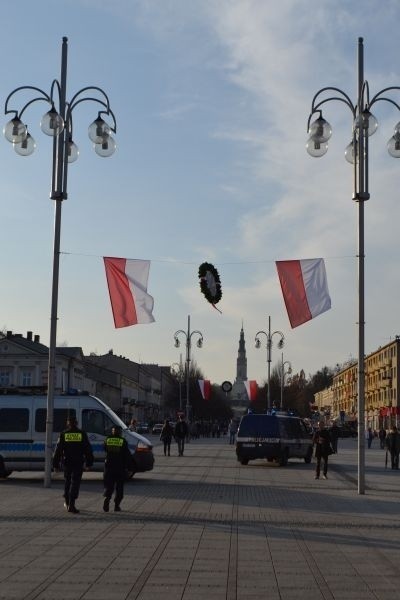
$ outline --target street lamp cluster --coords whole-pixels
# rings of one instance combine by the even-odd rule
[[[350,144],[346,147],[345,156],[346,160],[353,164],[353,200],[358,203],[358,360],[357,376],[358,412],[358,494],[365,494],[365,400],[364,396],[365,388],[364,356],[365,352],[364,268],[364,202],[370,198],[369,189],[369,154],[368,150],[369,138],[377,129],[378,123],[371,111],[372,106],[381,101],[388,102],[400,111],[400,104],[387,96],[389,91],[400,91],[400,86],[386,87],[370,98],[369,85],[364,76],[364,59],[363,38],[358,38],[357,70],[357,84],[358,96],[354,104],[347,94],[337,87],[323,87],[314,95],[308,120],[308,126],[309,139],[306,146],[308,153],[314,157],[321,157],[327,152],[329,139],[332,133],[331,125],[322,117],[322,106],[331,101],[338,101],[349,107],[352,117],[352,136]],[[394,134],[386,145],[390,155],[396,158],[400,158],[400,122],[394,127]],[[311,120],[314,116],[318,117],[312,123]]]
[[[50,487],[51,481],[52,443],[53,429],[54,395],[56,368],[55,360],[56,350],[60,244],[61,226],[61,211],[62,201],[67,199],[67,186],[68,164],[73,162],[78,158],[79,150],[73,139],[73,127],[72,112],[80,103],[91,101],[101,106],[97,117],[89,127],[89,137],[93,143],[96,153],[102,157],[109,157],[115,152],[116,144],[110,132],[116,132],[116,121],[106,94],[101,88],[92,86],[82,88],[68,102],[66,98],[68,41],[65,36],[62,41],[61,72],[60,80],[53,80],[49,94],[36,86],[21,86],[12,91],[8,96],[5,103],[5,113],[14,115],[4,128],[4,134],[7,140],[12,143],[15,151],[22,156],[28,156],[35,150],[36,144],[22,118],[27,108],[37,102],[46,102],[50,107],[41,120],[41,128],[44,133],[53,138],[52,177],[50,198],[55,201],[55,213],[50,331],[46,431],[45,468],[45,487]],[[19,111],[9,107],[10,100],[21,91],[36,94]],[[108,117],[112,125],[107,124],[102,116]]]
[[[198,337],[197,343],[197,347],[201,348],[203,344],[203,335],[199,330],[190,331],[190,316],[188,316],[188,320],[187,331],[181,330],[177,330],[174,334],[175,347],[177,348],[180,347],[180,343],[179,336],[183,336],[185,340],[186,350],[186,361],[185,365],[186,383],[186,418],[188,422],[190,419],[190,397],[189,393],[190,371],[191,351],[192,339],[193,335]]]
[[[280,406],[280,410],[283,410],[283,393],[285,382],[285,377],[286,375],[290,375],[292,372],[292,366],[290,361],[284,361],[283,358],[283,354],[282,352],[281,359],[280,379],[281,387]],[[285,371],[285,369],[286,364],[287,365],[287,369]]]
[[[270,377],[270,368],[271,362],[272,346],[273,336],[276,335],[280,338],[278,342],[278,348],[282,348],[284,344],[284,334],[280,331],[275,331],[271,333],[271,318],[269,315],[268,320],[268,333],[262,330],[258,332],[255,337],[255,348],[261,348],[261,342],[258,335],[262,335],[266,336],[267,342],[266,346],[267,352],[267,409],[270,410],[271,408]]]

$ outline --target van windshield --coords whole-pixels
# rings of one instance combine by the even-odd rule
[[[239,425],[238,436],[243,437],[280,437],[278,420],[276,417],[268,415],[249,415],[244,417],[243,417]]]

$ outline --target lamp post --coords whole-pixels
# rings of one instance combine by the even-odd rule
[[[331,101],[338,101],[344,104],[350,109],[352,117],[352,139],[345,151],[345,159],[353,165],[353,200],[358,203],[358,357],[357,378],[358,438],[358,494],[365,494],[365,372],[364,368],[365,336],[364,231],[364,202],[370,198],[368,181],[369,177],[369,137],[376,131],[378,124],[376,119],[371,112],[371,108],[377,101],[384,101],[393,105],[400,111],[399,103],[386,96],[387,91],[400,90],[399,86],[386,87],[370,98],[368,81],[364,77],[364,57],[363,38],[358,38],[357,70],[357,98],[354,104],[348,95],[337,87],[325,87],[319,90],[313,97],[310,115],[308,119],[308,130],[310,137],[306,146],[309,154],[314,157],[321,157],[327,152],[329,139],[332,133],[331,126],[322,116],[321,106]],[[394,134],[387,144],[389,154],[396,158],[400,158],[400,122],[394,127]],[[313,115],[317,116],[316,120],[311,123]]]
[[[283,361],[283,354],[282,352],[281,359],[281,389],[280,406],[280,410],[284,409],[283,408],[283,392],[284,388],[285,376],[292,373],[292,366],[290,362],[291,361]],[[288,368],[285,372],[285,365],[288,365]]]
[[[178,363],[173,363],[171,366],[171,372],[177,377],[179,385],[179,411],[182,412],[182,384],[184,377],[184,371],[182,361],[182,353],[180,356],[180,362]]]
[[[72,113],[76,106],[88,100],[99,104],[101,108],[96,119],[89,127],[89,136],[93,143],[96,153],[102,157],[111,156],[115,150],[115,142],[110,132],[116,132],[116,121],[107,96],[101,88],[91,86],[83,88],[73,95],[70,101],[66,100],[68,39],[63,36],[61,58],[61,80],[53,80],[49,94],[35,86],[21,86],[11,92],[5,100],[5,113],[14,115],[4,128],[4,135],[13,145],[15,151],[22,156],[28,156],[34,151],[36,143],[21,119],[26,109],[34,103],[43,101],[51,107],[41,120],[41,130],[53,138],[52,175],[50,199],[55,200],[55,215],[50,328],[46,429],[45,458],[45,473],[44,484],[46,488],[51,486],[52,439],[53,433],[54,397],[56,370],[56,352],[59,269],[61,222],[61,209],[63,200],[67,199],[67,183],[68,165],[78,159],[79,151],[73,140],[73,130]],[[37,95],[24,104],[20,111],[10,108],[10,101],[20,91],[27,91]],[[103,119],[106,114],[111,120],[112,124],[108,125]]]
[[[280,339],[278,342],[278,348],[282,348],[284,344],[284,334],[280,331],[275,331],[271,333],[271,318],[269,315],[268,320],[268,332],[262,331],[257,332],[255,339],[255,348],[261,348],[261,342],[258,335],[262,334],[265,335],[267,339],[266,350],[267,348],[267,410],[269,411],[271,408],[270,381],[270,368],[271,360],[272,340],[274,335],[279,335]]]
[[[203,336],[201,332],[197,330],[190,332],[190,316],[188,316],[188,322],[187,331],[181,330],[176,331],[174,335],[175,347],[179,347],[180,345],[179,335],[183,335],[185,339],[186,349],[186,361],[185,365],[186,381],[186,418],[188,422],[190,418],[190,405],[189,386],[190,372],[191,350],[192,337],[196,335],[198,336],[197,345],[200,349],[203,344]]]

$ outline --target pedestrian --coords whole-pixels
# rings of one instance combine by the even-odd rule
[[[399,469],[400,440],[400,434],[398,431],[397,426],[393,425],[390,432],[386,438],[386,446],[390,453],[391,457],[391,469]]]
[[[366,429],[365,435],[367,442],[368,447],[370,450],[374,436],[373,432],[371,427],[368,427],[367,431]]]
[[[172,427],[168,419],[167,418],[164,422],[161,432],[160,436],[160,440],[163,442],[164,446],[164,456],[166,456],[168,451],[168,456],[170,456],[170,450],[172,438],[174,432]]]
[[[183,415],[180,415],[177,423],[175,427],[174,435],[178,445],[178,455],[183,457],[186,436],[188,435],[188,426],[185,420]]]
[[[57,442],[53,457],[53,467],[57,470],[63,465],[65,482],[64,489],[64,506],[68,512],[76,514],[80,511],[75,507],[75,502],[79,494],[80,485],[85,464],[87,469],[91,468],[94,459],[92,449],[86,433],[78,428],[77,420],[74,416],[67,419],[67,427],[65,431],[61,432]]]
[[[236,420],[232,418],[230,421],[229,426],[229,444],[231,445],[235,443],[236,433],[237,433],[238,425]]]
[[[383,449],[385,448],[385,443],[386,435],[387,435],[386,431],[382,426],[379,431],[380,448]]]
[[[130,422],[128,427],[130,431],[136,432],[137,430],[137,420],[134,418],[132,418]]]
[[[340,430],[336,423],[334,422],[330,430],[330,434],[333,452],[335,454],[337,454],[338,443],[338,439],[340,435]]]
[[[333,453],[331,446],[331,441],[329,433],[325,426],[324,422],[320,421],[318,427],[313,436],[313,445],[315,445],[315,456],[317,460],[316,465],[316,470],[315,479],[319,479],[320,475],[321,459],[323,460],[323,478],[327,480],[328,462],[328,456]]]
[[[109,506],[112,496],[115,490],[114,501],[114,511],[118,512],[121,511],[120,504],[123,498],[124,492],[124,483],[126,472],[133,471],[134,466],[132,457],[127,443],[122,434],[122,429],[119,425],[112,426],[111,435],[107,437],[104,443],[106,455],[104,466],[104,495],[103,510],[109,513]]]

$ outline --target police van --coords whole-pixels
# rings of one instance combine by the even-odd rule
[[[250,460],[261,459],[278,462],[282,466],[286,466],[290,458],[301,458],[307,463],[311,463],[313,447],[311,435],[307,427],[301,418],[283,413],[273,414],[248,414],[243,416],[239,424],[236,440],[236,452],[238,461],[245,466]]]
[[[47,397],[43,395],[20,395],[9,394],[0,396],[0,477],[7,477],[13,471],[44,471],[47,404]],[[121,427],[131,453],[134,464],[134,472],[143,472],[153,469],[154,459],[151,442],[140,434],[130,431],[120,418],[101,400],[93,395],[63,395],[54,397],[53,435],[53,448],[54,448],[60,432],[64,430],[68,417],[76,417],[79,427],[86,431],[93,450],[94,458],[93,470],[102,470],[104,465],[104,441],[111,432],[112,427],[116,425]]]

